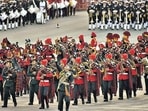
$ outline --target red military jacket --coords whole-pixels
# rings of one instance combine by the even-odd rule
[[[42,77],[41,79],[42,74],[40,70],[37,75],[36,79],[40,81],[39,84],[39,86],[50,86],[50,82],[49,79],[53,77],[53,74],[51,73],[44,74],[46,75],[43,80]]]
[[[93,38],[90,43],[91,48],[92,47],[96,47],[97,46],[97,42],[96,38]]]
[[[97,81],[97,74],[95,73],[97,73],[96,69],[92,69],[91,72],[89,72],[87,79],[88,81],[93,82]]]
[[[104,73],[103,80],[106,81],[112,81],[113,79],[113,73],[114,69],[112,68],[106,68],[105,75]]]
[[[74,84],[75,84],[79,85],[84,84],[84,77],[83,79],[84,76],[84,72],[81,72],[78,77],[77,76],[74,80]]]

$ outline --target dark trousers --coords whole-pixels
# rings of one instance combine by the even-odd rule
[[[93,93],[95,103],[96,101],[97,103],[96,90],[96,82],[93,82],[89,81],[88,84],[88,102],[92,103],[91,102],[91,93]]]
[[[84,104],[84,84],[80,84],[79,86],[79,84],[75,84],[74,87],[74,104],[78,104],[78,99],[80,95],[81,101],[82,99],[82,104]]]
[[[69,111],[70,101],[70,97],[68,95],[67,97],[64,91],[59,91],[58,94],[58,109],[59,111],[63,111],[63,101],[65,98],[66,106],[66,111]]]
[[[112,94],[111,87],[112,81],[103,81],[103,85],[104,95],[104,100],[107,100],[108,102],[108,92],[110,96],[110,100],[112,100]]]
[[[4,89],[4,106],[7,106],[8,102],[9,94],[13,95],[12,96],[12,98],[15,106],[17,104],[15,94],[15,90],[14,86],[8,87],[9,86],[5,86]]]
[[[144,78],[145,80],[145,86],[146,92],[148,95],[148,74],[145,74]]]
[[[96,16],[91,16],[93,17],[89,17],[89,23],[90,25],[92,20],[94,22],[91,24],[94,24],[96,23]]]
[[[135,98],[136,95],[137,87],[137,76],[132,76],[132,83],[133,89],[129,89],[129,97],[132,97],[132,90]]]
[[[4,82],[0,81],[0,88],[1,100],[3,100],[3,83]]]
[[[34,95],[35,93],[38,97],[38,88],[39,88],[38,84],[30,84],[30,89],[29,98],[29,102],[32,103],[33,103],[34,99]]]
[[[127,80],[119,80],[119,98],[122,98],[123,100],[123,91],[125,88],[126,92],[127,98],[129,98],[129,81]]]
[[[39,97],[40,95],[41,108],[45,108],[44,100],[46,103],[46,107],[48,108],[49,107],[48,103],[49,101],[48,100],[49,86],[39,86]]]

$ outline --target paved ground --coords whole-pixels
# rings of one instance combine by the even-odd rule
[[[88,31],[88,20],[87,13],[85,12],[79,12],[74,16],[61,18],[48,21],[48,23],[43,25],[39,24],[29,25],[24,27],[20,27],[17,29],[10,30],[6,31],[1,31],[0,34],[0,41],[5,37],[7,37],[12,43],[19,42],[19,46],[24,46],[26,37],[27,38],[31,38],[33,44],[38,39],[45,41],[45,38],[50,37],[54,39],[62,37],[66,35],[75,38],[77,41],[78,36],[82,33],[85,37],[85,40],[88,41],[90,40],[90,35],[92,31]],[[143,90],[137,92],[137,97],[129,99],[129,100],[126,99],[122,101],[117,100],[118,96],[114,97],[113,101],[109,101],[108,103],[104,103],[103,101],[103,97],[101,96],[98,97],[98,103],[93,103],[90,105],[81,105],[80,101],[78,106],[70,106],[70,111],[148,111],[148,96],[143,96],[144,92]],[[7,109],[3,109],[0,107],[0,111],[39,111],[38,107],[39,107],[38,103],[36,100],[33,106],[28,106],[28,95],[24,95],[24,96],[17,98],[18,104],[18,105],[15,109],[11,100],[9,100],[9,106]],[[116,33],[120,34],[121,38],[124,31],[125,30],[100,30],[98,29],[93,32],[96,32],[98,39],[99,43],[105,41],[106,36],[108,32]],[[134,30],[130,30],[131,34],[130,38],[131,42],[136,42],[136,39],[138,35],[143,34],[141,33],[147,30],[136,31]],[[53,111],[57,111],[57,102],[52,103],[54,104],[50,104],[50,108],[47,110]],[[57,22],[58,23],[60,24],[60,28],[56,28],[56,27]],[[0,106],[2,103],[0,100]]]

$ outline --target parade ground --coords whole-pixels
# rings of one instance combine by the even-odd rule
[[[55,39],[66,36],[71,37],[72,37],[77,40],[78,40],[79,35],[83,34],[85,38],[84,38],[86,42],[89,42],[91,38],[91,33],[92,31],[96,33],[98,42],[105,42],[107,33],[117,33],[120,35],[120,39],[122,38],[124,30],[123,29],[117,30],[110,30],[112,29],[104,30],[97,29],[95,30],[88,30],[88,16],[86,11],[81,11],[83,12],[76,12],[76,15],[74,16],[65,17],[61,18],[56,18],[52,20],[48,20],[46,24],[37,24],[27,25],[24,27],[22,26],[15,29],[10,29],[6,31],[0,31],[0,40],[1,42],[3,38],[7,37],[10,42],[14,43],[18,42],[19,46],[25,47],[25,39],[30,39],[32,44],[34,44],[38,39],[43,41],[43,43],[45,39],[49,37],[53,39],[53,43]],[[84,104],[83,106],[80,100],[77,107],[72,105],[73,101],[71,101],[70,110],[71,111],[148,111],[148,95],[144,95],[145,91],[144,81],[142,75],[143,89],[144,90],[138,90],[137,92],[137,96],[126,100],[126,96],[124,96],[124,100],[118,100],[118,91],[116,96],[114,96],[112,101],[107,102],[103,102],[103,97],[101,93],[101,95],[97,97],[98,101],[97,103],[94,103],[93,96],[92,94],[92,103],[90,104]],[[20,97],[17,97],[17,107],[13,107],[13,103],[11,98],[8,103],[8,108],[1,108],[0,106],[0,111],[37,111],[41,110],[36,97],[35,98],[34,105],[29,106],[28,103],[29,99],[29,95],[27,94]],[[142,34],[147,29],[143,29],[139,31],[137,31],[132,29],[128,31],[132,34],[131,35],[129,39],[131,43],[135,43],[137,39],[137,36]],[[54,111],[58,111],[57,106],[58,104],[55,98],[54,103],[50,103],[49,109],[43,109],[45,110]],[[56,28],[57,24],[59,24],[60,28]],[[2,103],[4,102],[0,101],[0,105],[4,104]]]

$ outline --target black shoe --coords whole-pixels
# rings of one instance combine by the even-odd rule
[[[105,98],[104,102],[108,102],[107,98],[106,100]]]
[[[17,103],[14,103],[14,107],[18,106],[17,105]]]
[[[47,108],[48,110],[49,106],[47,103]]]
[[[84,100],[83,102],[82,100],[82,104],[85,104]]]
[[[91,104],[91,102],[89,101],[87,101],[86,104]]]
[[[33,105],[33,103],[28,103],[28,105]]]
[[[39,109],[46,109],[44,107],[40,107]]]
[[[123,98],[118,98],[118,100],[123,100]]]
[[[144,95],[148,95],[148,93],[144,93]]]
[[[6,108],[8,106],[3,105],[2,108]]]
[[[73,103],[72,105],[79,105],[77,103]]]

